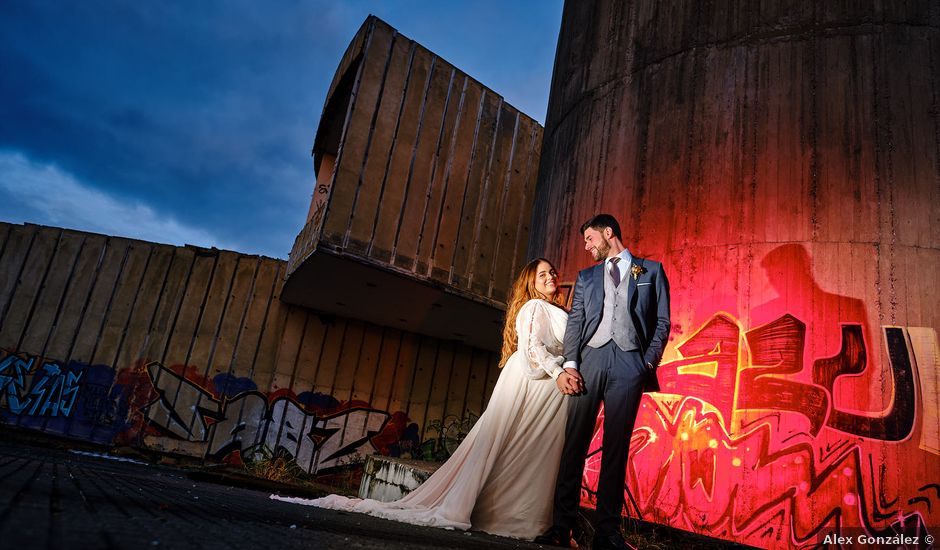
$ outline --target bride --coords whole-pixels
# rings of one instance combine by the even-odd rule
[[[536,259],[524,266],[514,284],[507,309],[500,366],[502,370],[485,411],[451,457],[419,487],[398,501],[385,503],[369,499],[362,500],[333,495],[313,500],[271,497],[326,508],[357,512],[411,524],[463,530],[471,528],[492,534],[530,540],[551,526],[554,488],[563,444],[566,415],[565,395],[577,391],[564,379],[555,381],[563,373],[562,343],[568,314],[561,308],[557,272],[546,259]]]

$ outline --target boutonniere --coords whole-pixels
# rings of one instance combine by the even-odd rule
[[[637,280],[640,275],[646,273],[647,269],[634,263],[631,267],[631,273],[634,280]]]

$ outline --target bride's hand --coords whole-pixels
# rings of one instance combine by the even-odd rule
[[[566,395],[577,395],[583,392],[583,380],[577,370],[568,368],[563,371],[556,379],[556,384],[559,390],[562,393]]]

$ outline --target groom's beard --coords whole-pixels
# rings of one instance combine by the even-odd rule
[[[602,237],[602,243],[593,249],[593,256],[595,261],[602,261],[606,259],[611,248],[610,242]]]

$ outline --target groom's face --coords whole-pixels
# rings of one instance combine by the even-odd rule
[[[596,229],[588,227],[584,233],[585,249],[590,253],[595,261],[601,261],[606,259],[611,247],[609,240],[605,237],[604,233]]]

